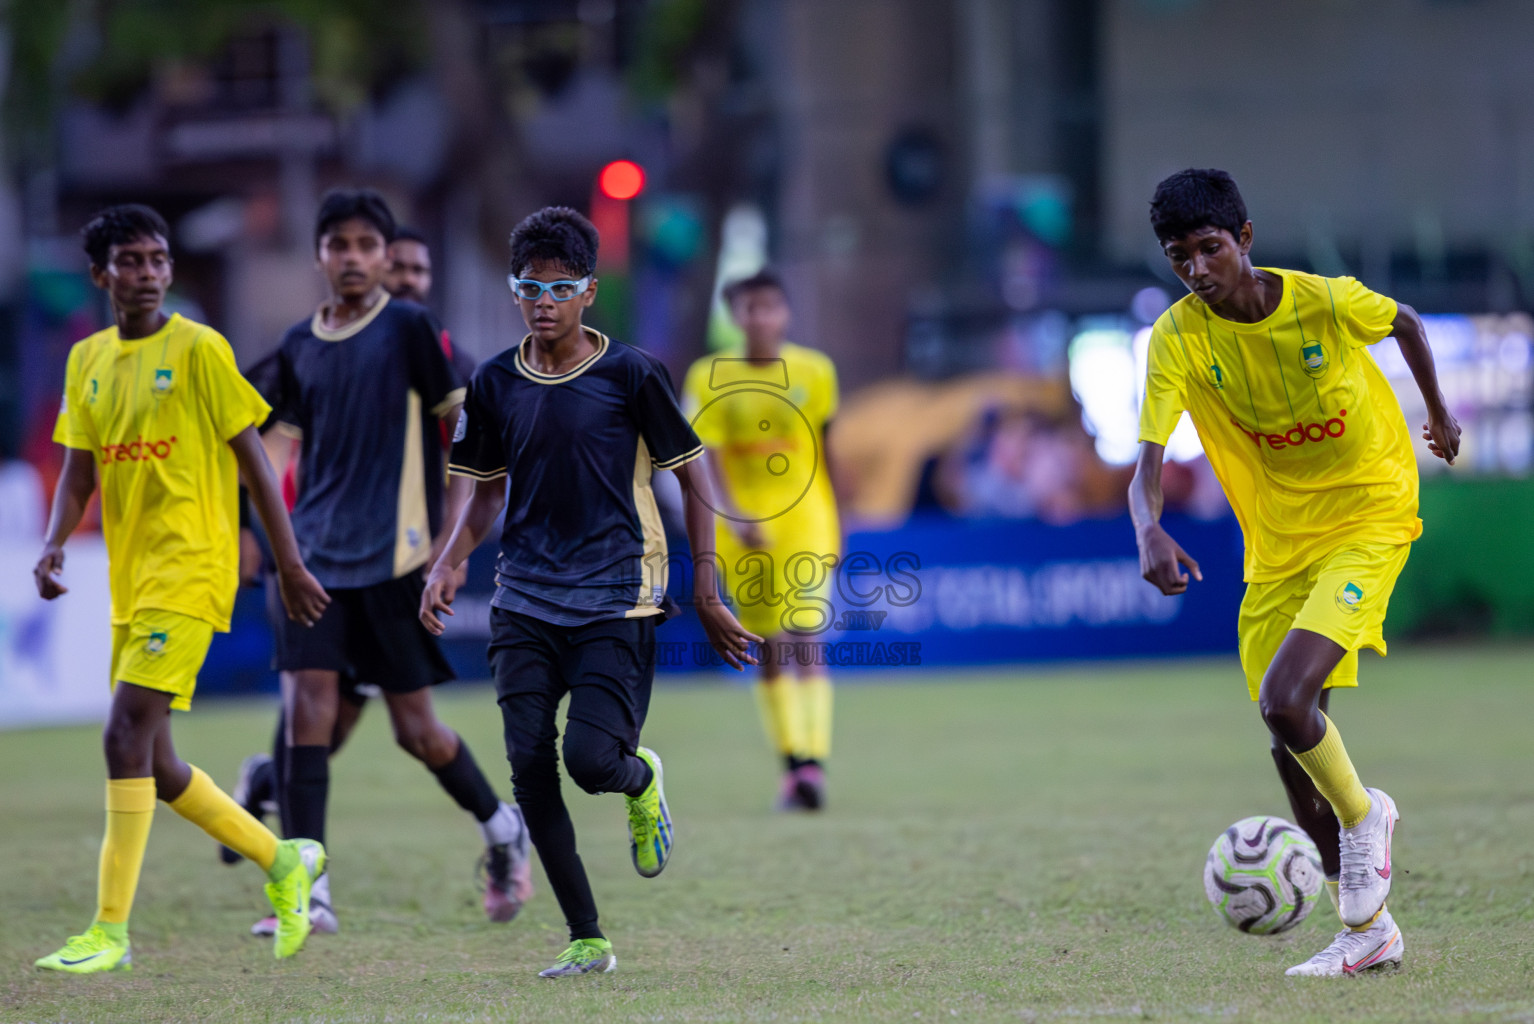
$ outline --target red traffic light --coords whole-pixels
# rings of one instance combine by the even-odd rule
[[[598,183],[601,193],[608,198],[621,201],[633,199],[642,192],[645,181],[643,169],[637,164],[628,160],[618,160],[607,164],[600,173]]]

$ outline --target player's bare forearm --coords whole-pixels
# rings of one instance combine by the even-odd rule
[[[762,643],[762,638],[745,630],[720,598],[716,573],[717,559],[715,548],[715,503],[708,471],[700,459],[680,466],[675,471],[684,495],[684,519],[692,552],[695,608],[711,644],[726,662],[737,670],[743,670],[744,664],[758,664],[758,659],[749,653],[750,643]]]
[[[79,525],[97,482],[94,455],[84,449],[66,448],[64,463],[52,503],[43,553],[34,568],[34,580],[41,598],[51,600],[67,592],[66,588],[55,579],[62,571],[64,563],[63,544]]]
[[[269,540],[276,563],[280,595],[290,618],[310,627],[320,618],[329,602],[329,596],[305,567],[276,478],[257,429],[250,425],[228,441],[248,491],[252,507],[260,518]]]
[[[1424,399],[1428,421],[1422,426],[1424,440],[1428,441],[1429,450],[1452,465],[1458,454],[1461,431],[1458,422],[1449,410],[1438,380],[1434,358],[1421,319],[1411,306],[1399,304],[1392,330],[1400,350]]]
[[[1186,589],[1190,578],[1182,569],[1185,565],[1195,580],[1202,580],[1198,563],[1182,549],[1160,525],[1163,502],[1161,475],[1164,458],[1164,445],[1142,441],[1134,475],[1129,490],[1129,506],[1136,533],[1142,576],[1167,595],[1182,594]]]
[[[252,426],[242,431],[228,442],[235,456],[253,508],[261,520],[271,544],[279,571],[302,566],[302,560],[274,471],[256,428]]]
[[[712,474],[707,463],[710,456],[705,452],[703,458],[679,466],[674,471],[683,492],[684,523],[687,534],[693,562],[693,587],[697,601],[718,601],[718,594],[715,509],[719,504],[713,486]]]
[[[452,531],[433,565],[433,573],[440,567],[455,571],[488,536],[506,501],[506,482],[503,477],[487,482],[454,475],[449,481],[461,482],[460,493],[462,497],[456,517],[452,521]]]
[[[442,635],[446,627],[439,616],[455,614],[450,607],[463,580],[458,571],[473,551],[489,534],[506,503],[506,482],[503,477],[491,481],[475,480],[441,553],[432,564],[423,593],[419,613],[420,622],[434,635]]]

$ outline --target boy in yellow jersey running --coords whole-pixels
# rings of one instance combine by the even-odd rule
[[[1420,535],[1417,469],[1408,428],[1398,402],[1367,347],[1394,336],[1426,402],[1427,420],[1422,429],[1429,451],[1453,464],[1461,430],[1446,407],[1421,319],[1411,308],[1369,290],[1357,281],[1252,266],[1252,226],[1235,182],[1223,171],[1189,169],[1161,181],[1151,204],[1151,222],[1172,269],[1191,292],[1162,315],[1153,328],[1140,433],[1141,450],[1129,496],[1144,577],[1166,594],[1179,594],[1201,576],[1197,563],[1162,529],[1160,476],[1165,443],[1185,410],[1191,415],[1212,466],[1243,528],[1247,590],[1239,615],[1239,649],[1248,688],[1273,736],[1273,755],[1298,823],[1316,842],[1344,927],[1326,949],[1286,972],[1291,975],[1339,976],[1402,961],[1402,937],[1384,904],[1391,882],[1390,839],[1399,816],[1388,794],[1362,785],[1328,711],[1330,688],[1357,686],[1358,651],[1365,646],[1386,654],[1382,630],[1387,604],[1412,542]]]
[[[106,830],[100,861],[97,915],[91,926],[35,966],[75,974],[131,968],[128,921],[157,797],[219,841],[261,866],[269,878],[265,891],[278,916],[274,955],[282,959],[300,951],[311,928],[307,904],[312,881],[325,866],[324,847],[306,840],[280,841],[197,768],[179,760],[172,745],[170,710],[187,710],[214,631],[228,631],[237,582],[238,480],[243,475],[277,553],[282,597],[290,616],[309,625],[321,615],[329,596],[305,569],[274,477],[256,430],[271,409],[237,371],[230,346],[216,331],[160,310],[173,273],[164,220],[147,206],[127,205],[104,210],[82,231],[93,282],[109,295],[116,324],[75,344],[68,359],[64,399],[53,438],[67,448],[43,552],[33,572],[40,596],[51,601],[68,591],[56,578],[64,568],[63,546],[99,483],[111,589],[113,698],[103,739],[107,765]]]
[[[746,629],[767,638],[756,694],[767,737],[786,765],[777,806],[784,810],[819,810],[825,799],[824,763],[831,751],[832,685],[815,639],[826,633],[834,616],[828,596],[842,543],[825,437],[839,402],[835,366],[825,354],[784,340],[791,316],[783,283],[773,271],[766,269],[726,287],[725,296],[733,317],[747,337],[743,356],[705,356],[690,367],[683,388],[683,408],[706,447],[721,499],[717,544],[728,592]]]

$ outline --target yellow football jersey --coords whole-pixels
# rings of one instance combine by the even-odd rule
[[[823,352],[785,342],[777,359],[756,361],[725,354],[702,357],[690,368],[683,387],[683,408],[700,439],[714,452],[733,501],[742,514],[758,521],[769,544],[781,542],[815,545],[834,555],[839,544],[839,525],[823,444],[826,428],[839,406],[835,366]]]
[[[1158,319],[1151,334],[1145,397],[1141,412],[1140,440],[1165,444],[1184,410],[1189,411],[1210,462],[1240,522],[1246,540],[1245,579],[1251,583],[1290,577],[1342,545],[1372,542],[1403,545],[1419,536],[1418,473],[1409,431],[1395,394],[1366,347],[1390,335],[1398,305],[1349,277],[1327,278],[1293,271],[1269,269],[1282,279],[1282,298],[1272,315],[1251,325],[1223,320],[1195,295],[1187,294]]]
[[[122,341],[115,325],[74,344],[67,363],[64,399],[54,433],[55,442],[94,454],[101,498],[102,524],[108,552],[113,624],[127,623],[141,608],[174,611],[212,623],[220,631],[228,630],[238,577],[238,465],[227,442],[250,425],[260,426],[271,409],[239,372],[227,340],[210,328],[173,315],[161,329],[146,338]]]

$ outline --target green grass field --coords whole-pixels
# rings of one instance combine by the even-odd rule
[[[586,863],[621,964],[615,975],[548,982],[535,976],[566,944],[560,914],[545,885],[512,925],[486,923],[470,881],[478,837],[425,771],[392,747],[383,710],[374,707],[334,768],[330,823],[340,936],[314,936],[304,954],[280,965],[246,927],[264,911],[257,870],[218,865],[211,841],[167,810],[159,810],[133,921],[135,972],[82,978],[44,975],[29,965],[91,919],[102,818],[102,770],[95,728],[0,734],[0,1021],[756,1021],[933,1020],[1534,1021],[1534,746],[1531,648],[1401,648],[1387,662],[1366,658],[1363,692],[1340,694],[1332,708],[1365,781],[1388,788],[1402,809],[1393,910],[1406,938],[1403,970],[1355,979],[1285,979],[1283,970],[1328,943],[1336,922],[1325,907],[1288,935],[1259,939],[1227,928],[1206,905],[1199,878],[1206,849],[1223,826],[1250,813],[1287,813],[1260,722],[1230,661],[866,677],[840,690],[830,809],[819,817],[771,815],[776,769],[760,738],[749,691],[733,686],[679,684],[659,689],[645,737],[664,756],[679,845],[665,875],[647,882],[629,866],[621,799],[570,793]],[[240,759],[270,735],[271,706],[206,702],[176,723],[180,752],[228,786]],[[456,685],[439,702],[505,792],[498,714],[486,687]]]

